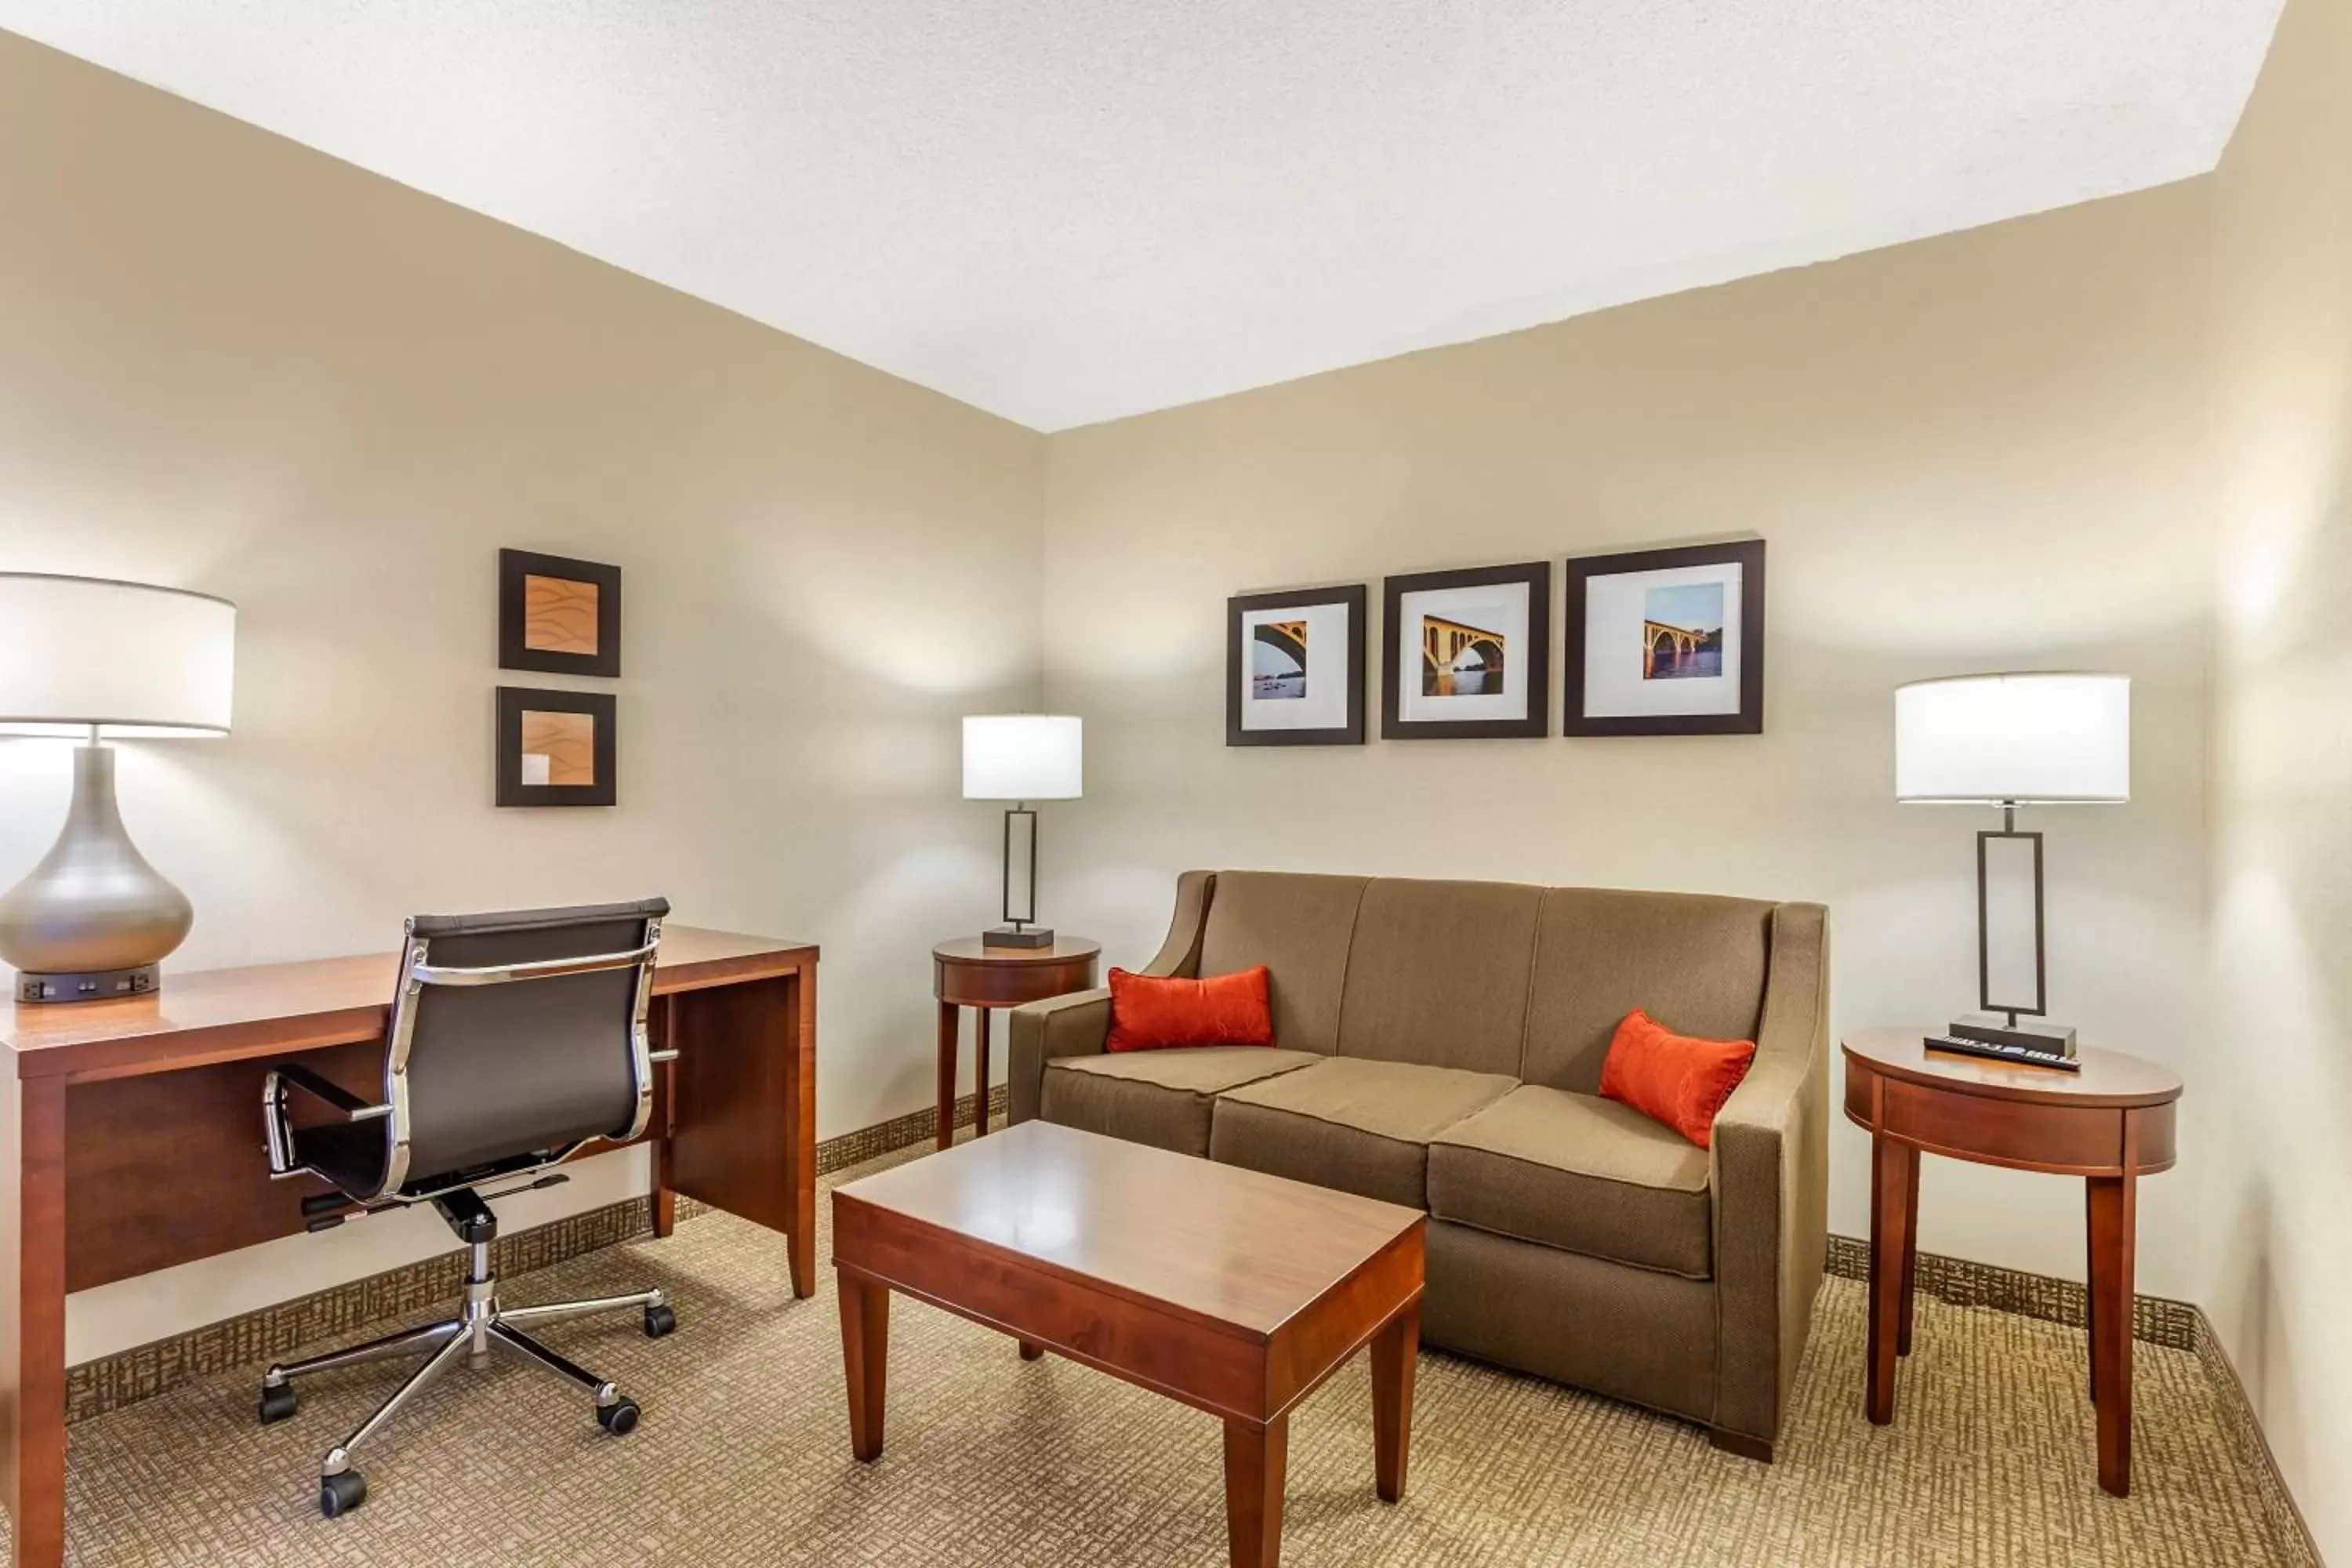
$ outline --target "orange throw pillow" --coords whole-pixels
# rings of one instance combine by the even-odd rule
[[[1600,1083],[1601,1096],[1620,1101],[1675,1131],[1701,1148],[1710,1148],[1712,1124],[1721,1108],[1746,1076],[1757,1050],[1753,1041],[1717,1041],[1675,1035],[1636,1008],[1618,1026],[1604,1062]]]
[[[1188,1047],[1273,1045],[1268,969],[1261,965],[1244,972],[1196,980],[1139,975],[1116,967],[1110,969],[1111,1023],[1105,1048],[1116,1052]]]

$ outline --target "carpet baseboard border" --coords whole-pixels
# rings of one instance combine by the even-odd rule
[[[387,1318],[415,1314],[453,1300],[461,1291],[463,1253],[455,1251],[70,1367],[66,1389],[68,1424],[103,1415],[219,1372],[271,1360],[299,1345],[357,1331]],[[2195,1354],[2215,1387],[2281,1543],[2311,1568],[2324,1568],[2309,1529],[2283,1477],[2237,1372],[2203,1311],[2191,1303],[2143,1295],[2135,1297],[2134,1338]],[[2084,1324],[2087,1296],[2083,1283],[1921,1251],[1916,1285],[1939,1300],[2080,1328]],[[501,1277],[523,1274],[651,1233],[650,1200],[639,1196],[499,1237],[493,1260]],[[815,1168],[823,1176],[936,1137],[937,1109],[927,1108],[818,1143]],[[1826,1272],[1856,1281],[1868,1279],[1868,1246],[1858,1237],[1829,1236]],[[955,1107],[958,1126],[971,1122],[975,1097],[964,1096]],[[1006,1089],[1000,1084],[990,1092],[992,1117],[1005,1113]],[[678,1218],[702,1213],[705,1205],[681,1198]]]
[[[456,1302],[462,1295],[464,1252],[458,1249],[71,1366],[68,1370],[66,1397],[68,1424],[104,1415],[216,1373],[277,1360],[298,1346],[357,1333],[386,1319],[415,1315]],[[493,1247],[493,1265],[503,1279],[519,1276],[651,1233],[650,1199],[636,1196],[499,1237]],[[937,1114],[934,1106],[819,1142],[816,1151],[816,1173],[825,1175],[936,1136]],[[974,1097],[966,1094],[956,1105],[955,1122],[968,1126],[975,1112]],[[991,1115],[1002,1121],[1006,1089],[999,1085],[991,1091]],[[703,1205],[681,1197],[677,1213],[681,1220],[704,1211]]]

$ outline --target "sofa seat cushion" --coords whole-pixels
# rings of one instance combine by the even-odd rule
[[[1429,1209],[1436,1217],[1591,1257],[1694,1279],[1709,1278],[1712,1259],[1708,1154],[1668,1128],[1616,1101],[1538,1086],[1522,1086],[1434,1137],[1428,1153]]]
[[[1213,1096],[1222,1091],[1324,1061],[1319,1053],[1262,1047],[1169,1047],[1109,1055],[1076,1056],[1049,1059],[1042,1079],[1040,1113],[1045,1121],[1200,1157],[1209,1152]]]
[[[1414,1064],[1349,1058],[1331,1058],[1218,1094],[1211,1126],[1209,1153],[1214,1160],[1417,1208],[1425,1208],[1425,1168],[1429,1141],[1511,1091],[1517,1081],[1507,1076]]]

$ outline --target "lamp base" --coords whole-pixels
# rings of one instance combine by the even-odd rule
[[[2076,1054],[2076,1032],[2074,1027],[2037,1019],[2012,1022],[2004,1015],[1976,1013],[1953,1020],[1948,1033],[1961,1038],[2012,1046],[2062,1058],[2073,1058]]]
[[[1024,950],[1039,950],[1052,947],[1056,940],[1054,929],[1026,924],[989,928],[982,933],[982,947]]]
[[[159,966],[150,963],[125,969],[59,973],[17,973],[14,995],[18,1003],[56,1004],[104,1000],[152,994],[160,987]]]

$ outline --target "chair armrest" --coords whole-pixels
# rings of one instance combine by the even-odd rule
[[[1774,910],[1764,1009],[1750,1071],[1717,1117],[1710,1147],[1718,1326],[1716,1427],[1769,1446],[1776,1438],[1805,1346],[1813,1300],[1823,1274],[1826,1250],[1828,1101],[1827,1026],[1828,961],[1826,910],[1816,904],[1783,904]]]
[[[303,1168],[295,1157],[292,1127],[288,1117],[287,1090],[299,1089],[327,1107],[341,1121],[354,1122],[381,1119],[393,1114],[391,1103],[370,1103],[300,1064],[280,1062],[265,1076],[263,1092],[266,1142],[272,1176],[292,1174]]]
[[[1012,1010],[1010,1017],[1010,1060],[1008,1066],[1008,1125],[1034,1119],[1040,1112],[1043,1076],[1048,1063],[1057,1058],[1101,1054],[1111,1023],[1108,988],[1097,988],[1028,1004]]]

